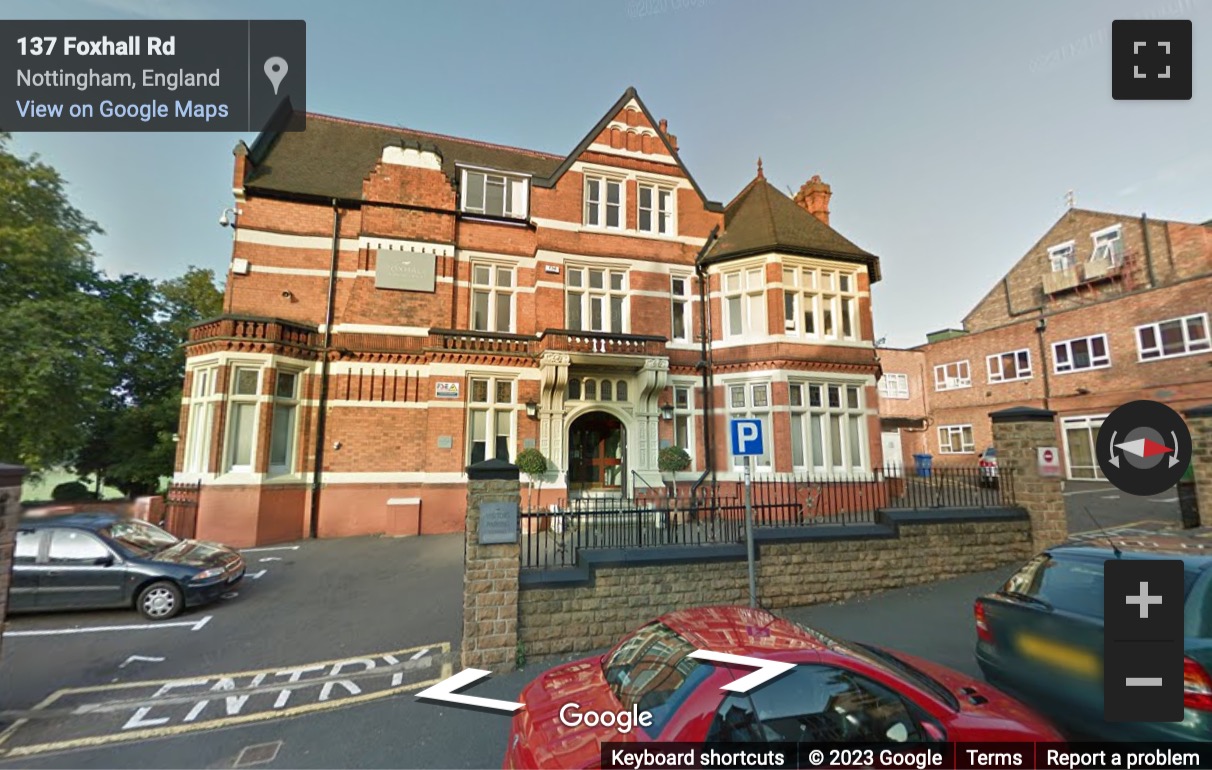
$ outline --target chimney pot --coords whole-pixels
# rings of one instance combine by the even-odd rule
[[[822,181],[820,175],[814,175],[809,181],[802,186],[794,198],[795,202],[826,225],[829,225],[829,207],[831,196],[831,187]]]
[[[659,129],[662,134],[667,134],[667,120],[663,118],[659,120]]]

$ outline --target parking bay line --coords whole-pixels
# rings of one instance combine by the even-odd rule
[[[432,650],[447,658],[452,650],[449,641],[386,653],[374,653],[356,658],[346,658],[236,673],[208,675],[194,679],[165,679],[60,689],[31,708],[28,716],[22,716],[0,734],[0,755],[2,759],[137,740],[145,740],[299,715],[377,700],[399,693],[432,686],[450,677],[454,668],[449,660],[443,660],[434,679],[397,685],[399,674],[393,676],[391,687],[352,695],[287,708],[258,711],[193,722],[200,711],[196,703],[226,700],[229,714],[234,700],[241,709],[253,691],[292,692],[325,683],[320,697],[324,698],[331,681],[345,679],[335,674],[315,680],[300,679],[292,675],[291,680],[266,687],[261,684],[267,674],[305,671],[354,660],[378,657],[390,663],[397,656],[416,652],[408,659],[414,662]],[[214,687],[187,697],[153,698],[113,704],[82,704],[69,710],[70,715],[98,717],[108,712],[144,706],[144,702],[182,705],[186,703],[195,703],[184,723],[129,730],[5,748],[6,744],[21,727],[38,717],[36,712],[50,712],[47,717],[60,717],[50,708],[63,698],[78,695],[161,685],[162,692],[169,686],[205,685],[218,681]],[[253,677],[254,687],[243,691],[225,685],[243,677]],[[364,672],[345,674],[352,679],[363,679],[371,674],[371,669]],[[147,715],[141,708],[135,718],[145,719]]]
[[[259,547],[255,548],[240,549],[242,553],[275,551],[288,550],[298,550],[299,546],[294,546]]]
[[[4,638],[61,635],[84,633],[157,629],[180,627],[189,627],[191,631],[197,631],[204,627],[211,619],[212,615],[208,615],[196,621],[159,622],[155,623],[58,629],[42,629],[22,631],[7,631],[3,633]]]

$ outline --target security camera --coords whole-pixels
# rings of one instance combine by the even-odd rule
[[[227,227],[229,224],[229,220],[226,211],[221,214],[218,223],[223,227]]]

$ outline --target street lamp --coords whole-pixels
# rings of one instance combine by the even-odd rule
[[[538,405],[534,400],[526,402],[525,407],[527,416],[532,419],[536,419],[538,415]]]
[[[661,418],[666,421],[672,420],[674,415],[674,408],[671,404],[667,403],[660,407]]]

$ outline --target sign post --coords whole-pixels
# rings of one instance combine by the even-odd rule
[[[761,421],[756,419],[732,419],[730,423],[730,432],[733,456],[744,457],[745,534],[746,538],[750,607],[758,608],[757,598],[755,560],[755,547],[753,534],[752,487],[752,471],[753,457],[764,455],[764,440]]]

